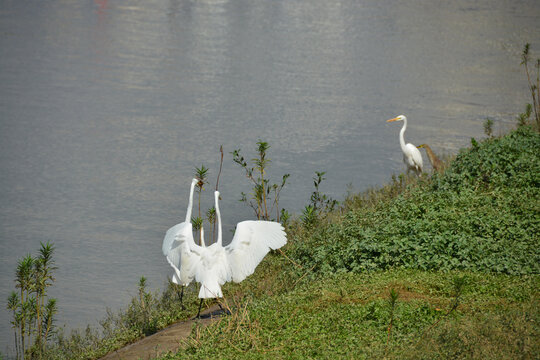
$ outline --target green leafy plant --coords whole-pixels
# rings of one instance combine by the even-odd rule
[[[291,174],[284,174],[280,184],[271,184],[267,174],[267,169],[271,161],[267,157],[267,152],[270,147],[268,143],[261,140],[257,141],[257,156],[251,160],[252,164],[250,166],[241,153],[241,149],[234,150],[231,154],[233,155],[233,161],[239,165],[244,169],[246,177],[250,180],[253,186],[251,195],[249,200],[246,193],[242,192],[240,201],[251,207],[255,213],[257,219],[270,220],[274,211],[276,215],[276,221],[280,222],[280,217],[281,211],[279,207],[279,198],[282,190]]]
[[[519,114],[517,118],[518,124],[518,126],[523,126],[527,125],[530,119],[530,117],[532,113],[532,105],[530,104],[526,104],[525,110],[524,112]]]
[[[301,219],[304,226],[304,227],[309,228],[315,225],[318,221],[317,214],[314,207],[311,205],[307,205],[302,211],[302,215]]]
[[[192,226],[194,231],[198,231],[200,234],[200,231],[203,225],[203,218],[199,217],[193,217],[191,218]]]
[[[291,214],[286,210],[282,208],[280,212],[280,218],[279,216],[280,221],[284,226],[288,225],[289,221],[291,218]]]
[[[144,322],[146,322],[147,318],[146,308],[145,303],[146,303],[145,298],[147,297],[146,288],[146,279],[143,275],[139,280],[138,295],[139,293],[139,304],[144,314]]]
[[[325,180],[324,176],[327,172],[320,172],[316,171],[313,178],[313,182],[315,189],[312,193],[310,198],[310,202],[303,210],[300,218],[303,225],[306,229],[311,228],[317,224],[325,217],[335,209],[338,204],[338,201],[333,199],[320,191],[320,185],[324,179]]]
[[[18,330],[20,326],[20,318],[17,311],[19,307],[20,300],[18,295],[16,292],[12,291],[7,301],[7,308],[12,314],[12,318],[11,323],[14,330],[14,341],[17,359],[19,357],[20,352],[19,347],[20,341],[19,339]]]
[[[201,195],[204,190],[204,185],[208,183],[208,171],[210,170],[203,165],[199,168],[195,167],[195,177],[198,181],[196,185],[196,191],[198,195],[198,217],[194,219],[201,219],[197,227],[193,227],[198,233],[199,245],[201,245],[202,240],[201,229],[202,225],[201,202]]]
[[[34,258],[29,254],[18,261],[16,272],[16,288],[20,289],[19,294],[12,292],[7,300],[7,309],[11,311],[13,318],[11,322],[14,329],[15,346],[17,358],[41,358],[46,348],[46,344],[54,330],[54,316],[57,312],[56,299],[47,297],[47,288],[51,286],[54,281],[53,273],[56,269],[53,258],[54,246],[48,242],[45,244],[41,243],[38,256]]]
[[[315,171],[316,176],[312,178],[315,189],[310,198],[310,204],[318,214],[319,216],[324,213],[328,213],[334,210],[338,204],[337,200],[333,199],[327,195],[322,193],[319,188],[322,181],[327,179],[323,176],[327,173]]]
[[[483,124],[484,130],[484,132],[487,136],[491,138],[493,135],[493,120],[490,118],[486,118]]]
[[[212,244],[215,240],[215,233],[216,215],[216,211],[214,206],[213,206],[206,211],[206,219],[212,227]]]

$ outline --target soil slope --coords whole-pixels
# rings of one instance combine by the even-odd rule
[[[180,345],[180,340],[187,338],[190,334],[194,324],[198,323],[204,326],[219,318],[221,312],[217,304],[200,313],[202,314],[200,319],[192,319],[176,323],[150,336],[144,338],[134,343],[112,352],[111,352],[99,360],[149,360],[171,351],[176,351]]]

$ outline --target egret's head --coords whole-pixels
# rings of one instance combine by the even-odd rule
[[[215,198],[218,199],[219,199],[220,194],[219,191],[215,191]]]
[[[406,120],[406,117],[404,115],[400,115],[396,117],[388,120],[385,122],[401,121]]]
[[[198,180],[195,178],[192,179],[192,183],[193,185],[197,184]]]

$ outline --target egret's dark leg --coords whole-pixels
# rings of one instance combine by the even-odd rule
[[[180,297],[180,303],[182,307],[182,309],[185,309],[185,305],[184,307],[183,303],[184,287],[186,286],[182,286]]]
[[[200,318],[200,314],[203,301],[203,297],[202,299],[201,297],[200,304],[197,316],[196,317],[196,318]]]

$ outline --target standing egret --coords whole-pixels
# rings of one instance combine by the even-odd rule
[[[167,231],[162,244],[162,250],[168,262],[174,270],[172,278],[172,282],[182,286],[182,292],[180,298],[180,302],[182,303],[184,289],[194,278],[193,262],[189,255],[191,253],[184,251],[183,246],[195,251],[203,247],[196,244],[193,239],[192,230],[191,217],[193,202],[194,187],[198,183],[198,179],[193,179],[191,185],[188,206],[186,214],[185,221],[172,227]],[[184,234],[187,240],[184,244],[179,242],[175,238],[180,234]],[[201,227],[202,244],[204,245],[203,231]]]
[[[184,258],[189,259],[189,278],[193,278],[201,284],[198,296],[201,300],[197,317],[199,317],[203,299],[224,297],[220,286],[229,281],[240,282],[253,273],[256,267],[269,251],[277,249],[286,244],[286,235],[280,223],[268,221],[244,221],[237,224],[235,234],[230,244],[224,247],[222,243],[222,229],[219,205],[219,192],[215,190],[215,207],[218,224],[218,234],[216,242],[206,247],[193,247],[194,242],[191,231],[180,231],[176,233],[175,240],[179,244],[179,248],[182,252],[182,267],[184,267]]]
[[[399,121],[403,121],[404,124],[400,132],[400,143],[403,154],[403,160],[407,167],[407,172],[412,170],[419,176],[421,175],[423,167],[423,163],[421,154],[419,150],[413,144],[409,143],[405,144],[404,135],[407,125],[407,119],[404,115],[400,115],[394,118],[387,120],[387,122]]]
[[[440,159],[437,157],[428,144],[422,144],[417,147],[418,148],[424,148],[427,154],[431,164],[433,168],[436,172],[438,172],[442,170],[443,165]]]

